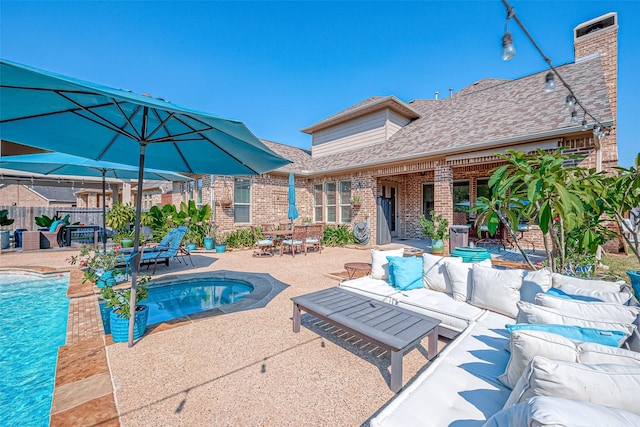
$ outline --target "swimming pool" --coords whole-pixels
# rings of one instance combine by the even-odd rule
[[[217,278],[202,278],[171,282],[167,284],[153,285],[149,287],[148,297],[141,304],[149,306],[148,325],[186,316],[205,311],[211,310],[240,301],[253,292],[254,286],[248,282],[240,280]],[[104,301],[100,305],[106,335],[110,333],[108,312]]]
[[[48,426],[54,387],[58,347],[65,345],[69,302],[66,296],[69,280],[69,275],[47,278],[23,274],[1,274],[0,279],[0,356],[0,411],[3,425],[30,426]]]

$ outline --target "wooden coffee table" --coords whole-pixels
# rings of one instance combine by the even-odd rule
[[[356,272],[364,273],[366,275],[370,274],[371,270],[371,264],[367,263],[359,262],[351,262],[343,264],[348,275],[349,279],[352,279]]]
[[[397,392],[402,389],[402,359],[405,352],[420,343],[423,338],[428,337],[428,345],[427,352],[429,361],[437,355],[437,344],[439,320],[393,305],[379,301],[336,287],[292,298],[293,304],[293,331],[297,333],[300,329],[300,317],[303,310],[318,318],[330,323],[379,347],[391,352],[391,376],[390,387],[392,391]]]

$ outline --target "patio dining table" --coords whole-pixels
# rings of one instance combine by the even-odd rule
[[[270,237],[275,238],[273,239],[288,237],[292,236],[292,230],[290,229],[285,229],[281,230],[275,230],[263,231],[261,232],[263,236]]]

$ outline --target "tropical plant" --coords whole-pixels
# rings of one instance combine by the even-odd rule
[[[422,228],[423,235],[430,238],[433,240],[442,240],[448,238],[449,224],[448,220],[441,215],[432,210],[430,213],[431,219],[428,219],[423,213],[419,220],[419,224]]]
[[[116,270],[117,265],[125,263],[118,254],[121,246],[116,246],[113,251],[102,253],[95,247],[84,245],[78,255],[72,256],[66,260],[72,265],[76,265],[85,271],[82,283],[89,281],[92,283],[96,283],[103,272]]]
[[[323,246],[344,246],[348,244],[355,244],[356,242],[355,238],[350,230],[346,224],[340,224],[338,225],[328,225],[324,228],[324,232],[322,242]]]
[[[212,213],[211,206],[207,204],[202,205],[201,208],[198,208],[193,200],[189,200],[188,203],[180,202],[180,209],[173,218],[177,225],[185,225],[186,222],[202,222],[211,219]]]
[[[106,225],[114,229],[119,230],[129,230],[132,222],[134,222],[135,218],[135,210],[131,204],[129,203],[124,204],[119,202],[115,202],[112,208],[106,215]]]
[[[4,210],[0,210],[0,226],[5,226],[13,224],[15,220],[13,219],[8,218],[8,210],[6,209],[2,209]]]
[[[35,222],[38,227],[45,228],[50,228],[54,221],[60,221],[60,220],[64,221],[66,225],[71,225],[70,218],[70,214],[68,214],[63,217],[56,215],[50,218],[45,215],[35,217]],[[73,224],[76,225],[80,223],[78,222]]]

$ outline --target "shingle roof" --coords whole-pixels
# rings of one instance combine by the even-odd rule
[[[311,172],[311,155],[310,151],[287,145],[266,140],[261,140],[266,146],[281,156],[293,161],[293,163],[286,165],[276,170],[282,172],[307,173]]]
[[[76,202],[76,197],[74,194],[75,190],[67,187],[60,187],[38,186],[33,186],[27,187],[45,199],[49,201],[62,202]]]
[[[511,81],[494,79],[482,80],[444,100],[416,100],[408,104],[420,113],[420,117],[401,129],[386,143],[333,154],[313,159],[312,166],[315,171],[334,171],[401,160],[468,151],[477,148],[484,148],[574,132],[581,129],[580,123],[571,123],[570,112],[565,106],[566,91],[559,86],[554,92],[546,93],[542,89],[547,70]],[[589,111],[603,123],[611,122],[612,118],[600,58],[596,57],[591,59],[556,67],[560,73]]]

